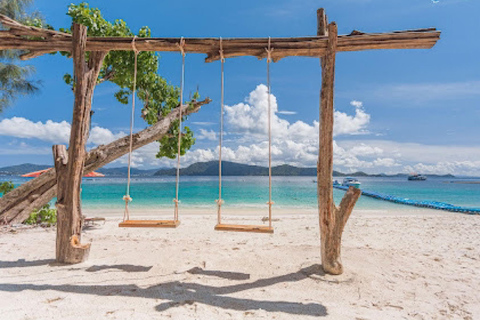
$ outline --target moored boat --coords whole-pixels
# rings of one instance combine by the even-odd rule
[[[343,179],[342,186],[346,186],[348,187],[352,186],[356,188],[359,188],[361,184],[358,180],[352,177],[347,177]]]
[[[427,180],[427,177],[424,175],[419,174],[415,173],[413,173],[408,176],[408,180],[413,181],[423,181]]]

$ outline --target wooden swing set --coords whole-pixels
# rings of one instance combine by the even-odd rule
[[[103,60],[110,50],[135,51],[135,83],[136,79],[136,58],[139,51],[181,52],[182,56],[182,74],[179,113],[179,139],[177,161],[176,192],[173,220],[129,220],[128,204],[130,200],[130,165],[128,173],[124,220],[119,226],[126,227],[177,227],[179,223],[178,215],[179,207],[180,138],[184,81],[185,57],[186,53],[202,53],[207,55],[205,62],[221,61],[221,107],[219,163],[219,198],[217,202],[217,220],[216,230],[241,231],[272,233],[271,160],[270,100],[268,127],[269,148],[269,227],[229,225],[222,224],[221,217],[222,196],[221,155],[223,123],[224,77],[224,63],[227,58],[250,56],[267,59],[267,73],[268,95],[270,99],[270,85],[269,74],[270,62],[276,62],[283,58],[292,56],[321,58],[322,80],[320,104],[319,154],[317,172],[317,191],[318,199],[322,265],[325,272],[332,274],[341,274],[343,270],[340,253],[342,232],[355,204],[361,193],[359,189],[349,188],[338,207],[334,203],[332,186],[335,59],[338,52],[384,49],[428,49],[433,47],[440,38],[440,32],[433,28],[381,33],[365,33],[355,30],[347,35],[338,35],[336,22],[328,23],[324,9],[318,9],[317,14],[317,36],[288,38],[165,38],[87,37],[87,30],[85,26],[73,23],[72,34],[26,26],[0,14],[0,22],[10,30],[0,31],[0,50],[14,49],[27,51],[20,57],[25,60],[56,51],[72,52],[75,75],[75,100],[68,153],[65,145],[57,145],[53,147],[57,185],[57,221],[56,260],[62,263],[80,263],[88,257],[90,244],[81,245],[81,218],[80,189],[86,154],[85,146],[88,135],[91,105],[94,90]],[[133,91],[129,155],[130,164],[133,139],[133,118],[135,107],[135,86]],[[90,54],[87,63],[85,57],[88,50]]]

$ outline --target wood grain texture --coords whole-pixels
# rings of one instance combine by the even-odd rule
[[[120,223],[119,222],[119,227],[145,228],[175,228],[179,226],[181,221],[177,220],[127,220]]]
[[[275,232],[274,231],[273,227],[258,225],[244,225],[222,224],[218,224],[215,226],[215,230],[220,231],[244,232],[261,233],[265,233],[272,234]]]
[[[377,49],[427,49],[433,47],[440,37],[440,32],[432,28],[382,33],[368,33],[356,32],[338,37],[337,52],[370,50]],[[49,52],[62,51],[72,52],[71,35],[53,31],[24,26],[0,14],[0,22],[11,29],[0,33],[0,50],[7,49],[14,49],[29,50],[30,52],[23,55],[21,59],[29,59]],[[326,54],[328,38],[326,33],[319,32],[317,36],[301,37],[271,38],[272,56],[273,61],[277,61],[283,58],[291,56],[318,57]],[[266,58],[269,37],[263,38],[223,38],[222,43],[224,58],[231,58],[245,56],[254,56],[260,59]],[[184,38],[185,42],[184,49],[186,53],[192,53],[207,54],[205,62],[212,62],[220,59],[220,38]],[[132,50],[132,37],[88,37],[86,47],[86,51]],[[179,45],[181,38],[136,38],[135,43],[138,50],[143,51],[153,51],[180,52]],[[325,18],[319,24],[320,29],[328,23],[326,17],[320,8],[316,15]]]
[[[343,273],[343,266],[341,260],[341,240],[343,231],[346,223],[361,193],[359,189],[350,187],[341,202],[339,208],[336,207],[333,198],[333,184],[332,180],[333,172],[333,137],[334,115],[334,94],[335,72],[335,63],[337,43],[337,27],[335,23],[330,23],[327,32],[329,39],[327,54],[321,59],[322,69],[322,83],[320,103],[319,157],[317,167],[317,189],[319,217],[322,267],[326,273],[338,275]],[[319,32],[324,31],[319,28]]]
[[[88,137],[92,99],[97,80],[106,52],[91,52],[87,63],[86,59],[87,27],[73,23],[72,28],[72,44],[73,50],[72,54],[74,66],[75,84],[75,99],[72,119],[68,155],[66,146],[58,145],[53,147],[57,187],[57,221],[56,258],[57,262],[71,264],[83,262],[87,259],[90,248],[89,244],[81,245],[82,216],[81,207],[81,185],[83,174],[86,150],[85,148]]]

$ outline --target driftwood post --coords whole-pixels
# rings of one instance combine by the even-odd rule
[[[337,43],[337,24],[333,22],[327,25],[327,18],[322,8],[317,11],[317,17],[318,21],[317,32],[319,36],[328,36],[326,55],[321,59],[322,73],[322,82],[320,102],[319,157],[317,167],[317,189],[319,212],[319,219],[321,239],[321,252],[322,266],[325,272],[337,275],[343,273],[343,267],[341,261],[341,239],[343,230],[357,200],[361,194],[360,190],[350,187],[341,202],[339,208],[336,207],[333,198],[333,185],[332,181],[333,169],[333,136],[334,114],[334,94],[335,62]]]
[[[68,153],[65,146],[61,145],[53,146],[53,150],[57,181],[57,226],[56,249],[56,261],[62,263],[79,263],[87,259],[91,244],[81,245],[82,216],[81,211],[81,185],[86,151],[85,147],[88,135],[91,105],[94,90],[102,63],[107,52],[92,51],[87,64],[85,54],[87,38],[87,30],[85,26],[73,23],[72,28],[72,51],[75,79],[75,98]]]

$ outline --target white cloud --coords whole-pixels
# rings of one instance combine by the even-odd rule
[[[257,86],[255,90],[251,92],[247,98],[245,103],[239,103],[232,106],[225,106],[226,126],[228,132],[260,138],[259,135],[264,137],[267,133],[268,129],[268,91],[266,86],[262,84]],[[271,109],[271,119],[272,137],[275,139],[296,139],[300,138],[307,139],[316,139],[318,142],[318,132],[319,124],[317,120],[310,124],[300,121],[291,124],[289,121],[279,118],[278,106],[276,97],[272,94],[270,95]],[[342,135],[363,134],[367,132],[366,127],[369,123],[371,116],[364,111],[362,103],[358,101],[352,101],[351,105],[355,107],[355,115],[353,116],[347,114],[339,111],[335,111],[334,136]]]
[[[217,136],[216,132],[212,130],[199,129],[200,133],[196,135],[197,139],[204,140],[202,139],[210,140],[214,141],[218,139]]]
[[[370,121],[370,115],[365,112],[362,102],[353,100],[349,103],[355,107],[355,116],[348,115],[339,111],[335,111],[334,118],[334,136],[345,134],[365,134],[369,132],[365,129]]]
[[[54,143],[68,143],[70,132],[70,125],[67,121],[57,122],[53,122],[52,120],[48,120],[44,123],[40,122],[33,122],[27,119],[20,117],[14,117],[9,119],[3,119],[0,123],[0,135],[9,136],[19,138],[33,139],[33,138]]]
[[[373,165],[379,167],[388,167],[386,168],[394,167],[398,167],[402,165],[398,163],[397,163],[395,159],[389,158],[377,158],[377,159],[373,161]]]
[[[0,135],[18,138],[31,139],[36,139],[56,144],[67,144],[69,140],[71,126],[67,121],[55,122],[51,120],[47,120],[45,123],[41,122],[34,122],[22,117],[12,117],[14,118],[4,119],[0,122]],[[96,126],[91,129],[89,140],[88,142],[97,145],[109,143],[126,135],[123,131],[115,134],[108,129]]]
[[[88,142],[96,145],[107,144],[127,135],[126,133],[122,132],[120,132],[115,134],[111,131],[108,129],[96,126],[92,128],[90,132],[90,136]]]
[[[277,111],[277,114],[288,115],[294,115],[298,113],[294,111],[282,110],[284,111]]]

